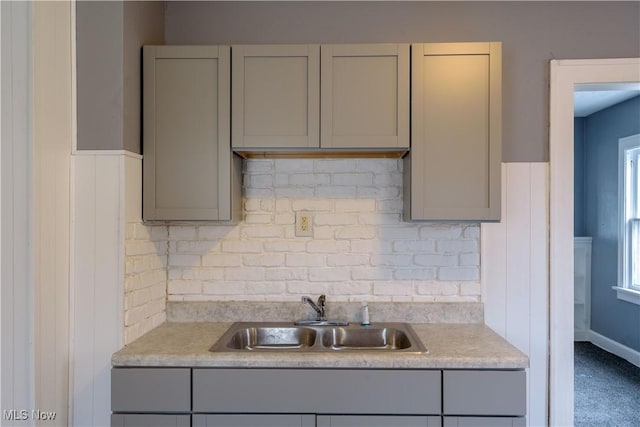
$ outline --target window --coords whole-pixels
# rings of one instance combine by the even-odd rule
[[[640,134],[619,139],[619,178],[618,182],[619,194],[619,213],[620,217],[618,239],[619,248],[618,252],[619,260],[618,286],[614,287],[618,294],[618,298],[633,303],[640,304],[640,199],[639,195],[640,189]]]

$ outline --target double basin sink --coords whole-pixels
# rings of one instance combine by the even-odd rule
[[[353,325],[296,325],[292,323],[280,322],[238,322],[233,324],[217,342],[210,348],[211,352],[258,351],[297,352],[314,351],[328,352],[357,350],[364,351],[403,352],[426,353],[426,349],[409,324],[403,323],[377,323],[367,326]]]

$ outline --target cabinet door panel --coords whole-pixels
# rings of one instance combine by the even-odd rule
[[[317,418],[317,427],[411,427],[441,427],[441,418],[437,416],[360,416],[340,415],[319,415]]]
[[[526,415],[526,371],[458,371],[444,370],[443,375],[443,409],[445,415],[491,415],[522,416]]]
[[[191,386],[190,369],[186,368],[113,368],[111,372],[111,407],[113,412],[191,412]]]
[[[411,199],[410,214],[412,219],[435,220],[495,220],[500,218],[501,107],[501,76],[500,43],[462,43],[458,44],[412,44],[412,108]]]
[[[254,415],[236,414],[220,414],[208,415],[193,415],[193,427],[315,427],[315,415],[301,415],[289,414],[285,415],[269,414],[258,414]]]
[[[113,414],[111,417],[111,426],[114,427],[190,427],[191,423],[191,419],[190,415],[166,415],[144,414]]]
[[[526,427],[526,421],[525,417],[445,417],[443,419],[443,427]]]
[[[228,46],[212,47],[144,46],[144,116],[143,167],[144,171],[143,218],[150,220],[231,220],[230,193],[230,94],[230,59]]]
[[[409,148],[409,46],[405,44],[373,44],[369,45],[322,45],[321,96],[321,148]]]
[[[249,148],[318,147],[319,97],[319,45],[240,45],[233,47],[232,72],[233,77],[232,82],[233,112],[232,117],[232,147],[237,148]]]
[[[381,370],[281,369],[193,369],[193,411],[198,412],[255,413],[330,413],[353,414],[415,414],[433,415],[441,413],[441,371]]]

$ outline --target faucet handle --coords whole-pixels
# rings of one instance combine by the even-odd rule
[[[318,306],[323,307],[325,307],[326,296],[327,295],[323,294],[319,296],[318,301]]]

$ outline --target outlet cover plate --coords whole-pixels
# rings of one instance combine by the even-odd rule
[[[296,212],[295,231],[295,235],[298,237],[313,237],[313,218],[311,213],[303,211]]]

